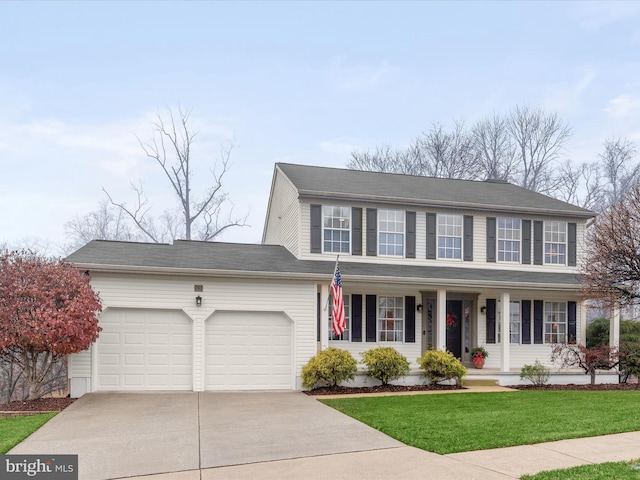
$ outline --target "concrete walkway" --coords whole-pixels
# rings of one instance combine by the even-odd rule
[[[608,461],[640,459],[640,432],[446,455],[442,456],[407,446],[300,393],[211,393],[130,394],[116,393],[86,395],[80,399],[11,451],[12,454],[79,454],[80,480],[106,480],[124,478],[143,480],[272,479],[404,479],[506,479],[540,471]],[[472,391],[487,391],[488,387],[474,387]]]

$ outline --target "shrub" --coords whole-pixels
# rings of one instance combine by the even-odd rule
[[[447,351],[431,350],[427,350],[417,361],[425,373],[422,375],[432,383],[437,383],[441,381],[453,379],[455,378],[458,385],[462,384],[462,378],[466,375],[467,370],[453,354]]]
[[[540,362],[536,359],[534,365],[527,365],[523,366],[520,372],[520,379],[531,381],[534,386],[540,387],[544,385],[549,381],[550,375],[550,370],[546,367]]]
[[[409,372],[409,363],[405,356],[401,354],[393,347],[384,347],[380,346],[366,351],[362,355],[362,361],[367,367],[367,375],[373,378],[381,381],[384,386],[390,381],[406,376]]]
[[[302,369],[302,386],[307,389],[312,389],[318,385],[324,384],[333,387],[338,386],[341,382],[354,379],[357,368],[357,363],[352,354],[345,350],[332,347],[321,351],[308,362]]]

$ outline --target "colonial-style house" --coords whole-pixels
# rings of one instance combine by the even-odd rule
[[[453,180],[278,163],[275,168],[261,245],[187,241],[176,241],[172,245],[101,241],[93,241],[68,257],[68,261],[87,272],[103,303],[100,339],[88,350],[69,358],[69,373],[72,395],[105,390],[193,390],[300,389],[301,369],[318,350],[333,346],[351,351],[358,359],[360,353],[377,345],[393,346],[411,361],[416,370],[405,382],[419,381],[416,360],[426,349],[447,349],[472,368],[471,348],[481,345],[490,353],[482,374],[505,384],[519,383],[520,368],[537,360],[553,368],[557,382],[583,382],[587,377],[575,372],[559,372],[550,361],[551,345],[564,341],[585,343],[586,312],[576,271],[581,258],[585,226],[595,213],[505,182]],[[341,270],[348,329],[337,337],[330,328],[329,287],[338,255]]]

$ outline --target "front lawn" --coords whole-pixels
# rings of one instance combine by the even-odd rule
[[[639,460],[631,462],[611,462],[600,464],[579,466],[566,469],[562,469],[543,472],[533,475],[525,475],[520,478],[523,480],[592,480],[596,479],[611,480],[636,480],[640,479],[640,468],[637,468]]]
[[[57,414],[56,412],[42,414],[17,417],[0,419],[0,454],[4,454],[16,445],[22,441],[38,429]]]
[[[529,444],[565,439],[586,437],[640,430],[640,417],[637,413],[640,406],[640,391],[520,391],[516,392],[475,393],[327,399],[322,402],[408,445],[441,454]]]

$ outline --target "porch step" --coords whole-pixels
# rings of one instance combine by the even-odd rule
[[[463,382],[464,386],[495,386],[499,385],[499,381],[497,379],[485,378],[465,378]]]

